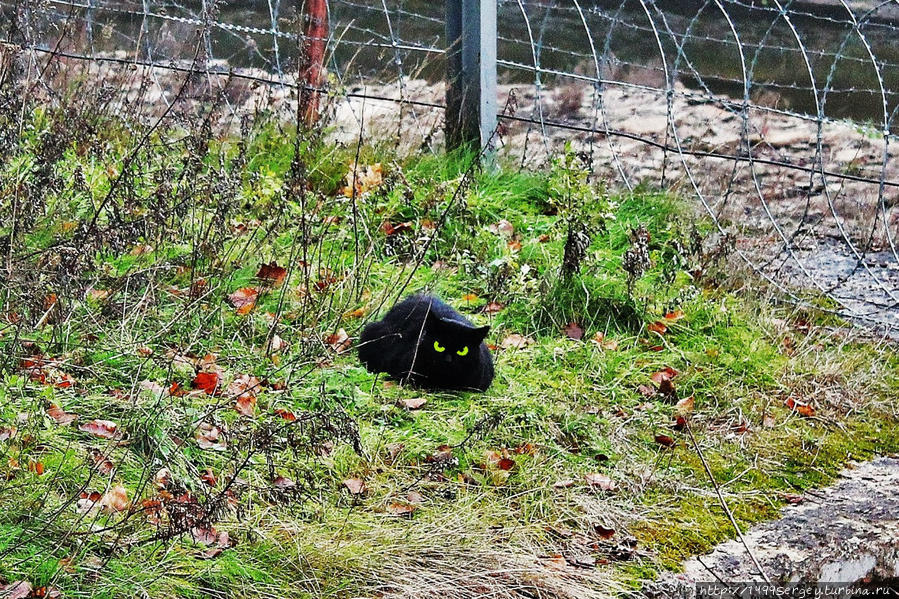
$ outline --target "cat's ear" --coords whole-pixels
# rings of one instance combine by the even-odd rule
[[[473,329],[472,333],[475,339],[479,342],[483,341],[486,337],[489,332],[491,327],[489,326],[484,326]]]

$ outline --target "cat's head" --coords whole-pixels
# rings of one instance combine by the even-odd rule
[[[490,330],[489,326],[478,327],[455,320],[442,318],[430,311],[426,320],[419,350],[419,357],[435,365],[442,364],[450,367],[474,364],[479,358],[481,344]]]

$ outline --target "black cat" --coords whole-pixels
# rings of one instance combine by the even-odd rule
[[[394,305],[380,321],[371,323],[364,328],[358,348],[359,358],[370,372],[384,372],[395,379],[434,389],[472,390],[485,391],[493,381],[494,371],[491,354],[484,341],[490,326],[476,327],[454,309],[434,296],[415,294]]]

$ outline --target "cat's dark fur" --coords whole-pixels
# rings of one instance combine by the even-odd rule
[[[358,349],[359,358],[369,371],[386,373],[395,379],[434,389],[472,390],[485,391],[491,384],[494,374],[492,356],[484,341],[490,326],[476,327],[454,309],[434,296],[417,294],[408,297],[391,308],[382,320],[368,324],[363,331]]]

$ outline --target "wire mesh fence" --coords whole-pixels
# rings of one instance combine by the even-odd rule
[[[895,43],[899,13],[897,2],[749,2],[733,0],[681,3],[632,0],[605,2],[500,0],[497,33],[501,152],[531,167],[542,165],[568,141],[585,154],[593,172],[629,189],[641,183],[680,187],[686,196],[696,198],[722,229],[737,235],[740,255],[795,302],[830,297],[830,308],[864,322],[895,325],[897,312],[897,197],[899,185],[895,145],[899,122],[899,51]],[[76,2],[66,0],[27,3],[3,1],[7,40],[33,50],[35,60],[58,59],[82,61],[105,73],[138,66],[147,70],[164,104],[173,74],[190,67],[224,90],[224,80],[245,82],[225,94],[230,120],[259,108],[260,84],[271,102],[289,114],[290,90],[298,87],[295,73],[301,25],[296,7],[276,0],[262,3]],[[320,93],[332,95],[333,123],[351,141],[365,120],[369,131],[388,132],[411,146],[435,151],[442,137],[445,61],[443,5],[426,2],[359,2],[338,0],[328,3],[328,81]],[[126,93],[146,85],[139,75],[121,81],[119,91]],[[199,36],[199,65],[194,59],[192,37]]]

